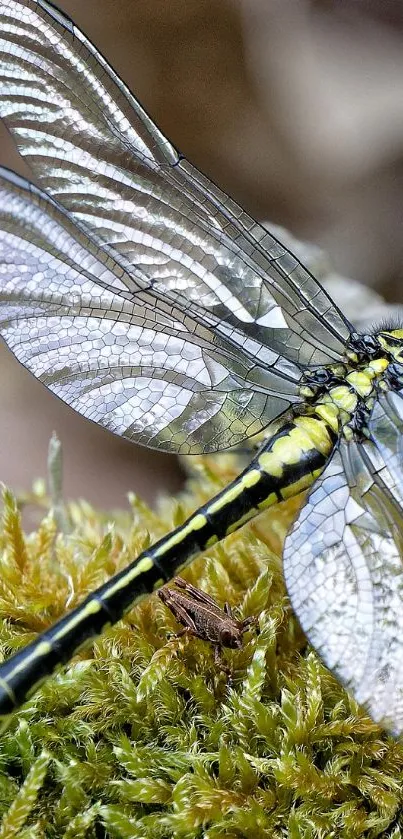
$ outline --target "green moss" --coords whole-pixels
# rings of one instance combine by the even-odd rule
[[[286,598],[281,570],[281,544],[297,505],[290,502],[263,516],[196,560],[185,573],[189,580],[209,592],[221,603],[228,599],[242,617],[259,614],[260,634],[249,631],[242,650],[224,652],[232,673],[230,680],[215,668],[212,648],[202,641],[172,638],[178,626],[156,595],[148,598],[76,658],[69,668],[48,681],[10,722],[0,741],[0,806],[3,817],[0,839],[114,837],[121,839],[266,838],[315,839],[403,837],[402,791],[403,747],[387,737],[353,702],[307,646]],[[175,525],[234,476],[240,465],[235,456],[198,460],[186,492],[179,499],[162,501],[157,515],[136,498],[131,498],[131,512],[106,516],[80,501],[64,508],[58,496],[55,516],[40,482],[31,494],[17,500],[6,490],[0,538],[0,642],[4,656],[24,645],[154,540]],[[39,524],[28,536],[22,532],[20,512],[26,508]]]

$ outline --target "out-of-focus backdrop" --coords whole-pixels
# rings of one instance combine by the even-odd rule
[[[257,217],[287,226],[295,236],[315,242],[327,251],[337,273],[356,278],[374,288],[389,301],[403,302],[403,7],[400,0],[174,0],[107,0],[59,0],[59,4],[99,47],[172,142],[201,169]],[[60,435],[64,450],[66,496],[84,496],[102,507],[123,506],[125,493],[131,488],[150,500],[162,489],[174,490],[181,482],[176,459],[132,446],[85,421],[60,403],[17,364],[6,350],[0,349],[0,479],[15,488],[28,487],[34,477],[45,473],[47,445],[53,428]],[[0,133],[0,162],[29,175],[4,131]],[[345,293],[340,283],[339,297]]]

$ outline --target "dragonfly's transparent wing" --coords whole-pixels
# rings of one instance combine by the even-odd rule
[[[372,440],[361,443],[343,441],[314,487],[286,541],[284,555],[284,572],[293,607],[308,637],[326,663],[376,721],[396,735],[403,732],[403,541],[401,432],[403,399],[398,395],[383,398],[374,408]],[[395,403],[392,411],[388,412],[391,402]],[[387,427],[388,437],[383,436]]]
[[[376,448],[375,449],[378,454],[378,461],[374,465],[384,478],[384,483],[388,486],[390,485],[389,472],[392,479],[391,490],[403,508],[403,393],[389,391],[380,395],[374,406],[369,423],[369,431]]]
[[[208,327],[212,321],[217,331],[241,345],[247,337],[301,365],[325,363],[340,358],[350,328],[324,291],[293,255],[180,156],[154,125],[96,49],[68,19],[43,0],[0,0],[0,113],[43,188],[90,229],[100,242],[108,243],[133,266],[148,276],[157,292],[184,307],[192,304],[194,316]]]
[[[0,170],[0,332],[18,359],[58,396],[82,414],[121,435],[152,447],[185,453],[216,450],[236,443],[256,433],[295,399],[299,371],[291,365],[284,366],[275,354],[266,350],[263,365],[245,339],[243,349],[198,323],[190,312],[166,303],[150,289],[148,280],[139,271],[137,276],[128,273],[105,247],[101,248],[52,200],[22,179],[5,170]]]

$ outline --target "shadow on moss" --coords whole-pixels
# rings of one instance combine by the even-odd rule
[[[169,638],[177,629],[174,619],[155,595],[147,598],[89,648],[76,657],[69,668],[47,682],[11,721],[0,742],[0,805],[3,816],[0,839],[108,837],[135,839],[246,837],[250,839],[347,839],[403,836],[402,792],[403,746],[386,737],[341,688],[308,647],[290,609],[281,573],[281,543],[298,504],[294,501],[275,508],[196,560],[184,573],[192,583],[207,590],[220,604],[229,599],[239,617],[258,614],[261,634],[247,633],[243,649],[223,654],[231,670],[230,680],[214,667],[212,647],[198,640]],[[161,501],[157,515],[132,496],[130,512],[105,516],[81,501],[53,511],[40,481],[31,494],[17,499],[6,489],[0,538],[0,571],[1,647],[4,655],[19,649],[157,538],[184,519],[240,471],[235,454],[197,460],[186,492],[178,499]],[[25,536],[21,527],[21,509],[28,505],[44,516],[35,531]]]

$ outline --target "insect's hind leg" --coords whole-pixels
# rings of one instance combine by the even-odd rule
[[[197,628],[192,618],[181,605],[175,599],[168,588],[163,588],[157,591],[157,595],[172,613],[178,622],[182,624],[186,629],[175,635],[178,637],[186,632],[194,635],[197,634]]]
[[[218,605],[214,599],[210,597],[207,593],[195,587],[190,583],[178,576],[172,580],[172,584],[174,584],[185,591],[190,595],[196,600],[201,603],[218,608]]]

